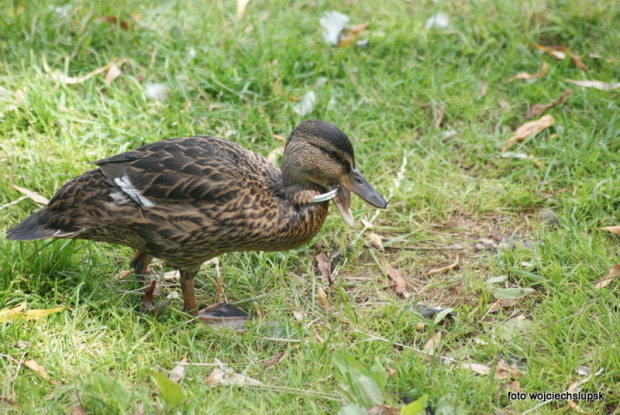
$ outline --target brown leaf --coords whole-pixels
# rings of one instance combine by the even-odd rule
[[[499,300],[492,304],[487,312],[488,313],[493,313],[498,311],[504,308],[511,307],[517,304],[517,300],[513,299],[499,299]]]
[[[50,67],[48,66],[47,61],[43,58],[43,65],[44,71],[50,75],[55,81],[66,84],[75,84],[82,83],[101,73],[108,71],[112,65],[119,67],[128,60],[124,59],[113,60],[105,65],[90,72],[85,75],[77,77],[72,77],[65,74],[59,71],[52,71]]]
[[[547,47],[539,44],[533,43],[532,46],[533,46],[556,58],[561,60],[565,59],[566,55],[565,51],[564,53],[565,48],[561,47]]]
[[[111,63],[108,69],[104,82],[108,85],[112,83],[116,78],[122,74],[122,72],[118,66],[114,63]]]
[[[214,387],[219,385],[230,386],[258,386],[263,385],[263,383],[255,379],[248,377],[232,372],[228,372],[219,368],[215,368],[206,381],[207,385]]]
[[[187,358],[185,355],[182,360],[172,369],[168,377],[171,381],[178,383],[179,382],[183,379],[186,365],[183,363],[187,363]]]
[[[265,368],[270,368],[276,366],[282,360],[286,353],[282,352],[278,352],[268,359],[263,361],[262,363]]]
[[[609,273],[598,282],[594,287],[598,289],[603,288],[608,285],[615,279],[619,276],[620,276],[620,264],[616,264],[610,268]]]
[[[317,289],[315,296],[316,299],[321,305],[325,310],[328,310],[330,305],[329,302],[327,295],[323,288],[319,286]]]
[[[49,200],[39,194],[28,189],[13,185],[14,188],[35,202],[39,204],[45,205],[49,203]]]
[[[16,306],[11,308],[0,310],[0,322],[7,320],[11,320],[17,316],[21,315],[26,308],[27,304],[27,301],[23,301],[23,302]]]
[[[616,83],[607,83],[599,81],[591,80],[580,80],[566,79],[566,81],[574,84],[579,86],[592,88],[605,91],[609,91],[620,87],[620,82]]]
[[[612,233],[618,235],[620,235],[620,226],[609,226],[607,227],[602,227],[598,229],[600,230],[604,230]]]
[[[14,399],[3,396],[0,395],[0,403],[5,405],[12,406],[18,408],[19,406],[15,400]]]
[[[382,240],[380,236],[372,232],[367,235],[367,244],[369,248],[382,250],[383,248]]]
[[[366,22],[353,27],[346,35],[341,36],[337,47],[345,47],[352,46],[360,35],[366,31],[370,23]]]
[[[77,405],[71,408],[71,415],[86,415],[86,412],[80,404],[77,404]]]
[[[478,374],[483,375],[489,375],[491,372],[491,368],[488,366],[477,363],[460,363],[460,365],[459,366],[463,368],[468,369]]]
[[[126,30],[130,29],[130,25],[127,21],[119,19],[117,16],[109,15],[103,15],[105,16],[100,16],[95,18],[94,21],[96,22],[100,22],[104,21],[110,24],[111,25],[118,25],[121,29]]]
[[[523,374],[515,364],[509,365],[506,363],[504,359],[500,359],[497,364],[495,373],[494,378],[499,380],[503,380],[511,378],[518,378],[523,377]]]
[[[571,53],[570,57],[573,62],[577,68],[587,71],[589,70],[588,68],[581,60],[577,55]]]
[[[406,290],[406,283],[402,275],[401,271],[394,268],[383,258],[383,256],[378,254],[378,258],[381,265],[384,269],[384,272],[387,274],[391,281],[390,285],[394,290],[398,294],[402,295],[403,297],[408,298],[410,294]]]
[[[23,362],[24,366],[37,374],[42,378],[48,381],[53,384],[57,384],[58,383],[54,381],[49,378],[49,376],[44,368],[38,364],[35,360],[27,360]]]
[[[443,111],[441,109],[437,108],[436,107],[435,114],[435,118],[434,127],[438,130],[441,126],[445,115]]]
[[[398,407],[388,406],[390,405],[380,404],[382,405],[377,405],[372,407],[367,410],[367,415],[399,415],[401,412],[402,408]]]
[[[519,381],[511,381],[504,383],[499,386],[496,398],[498,401],[502,395],[507,391],[517,392],[518,393],[522,393],[522,391],[520,387]]]
[[[520,79],[537,79],[543,77],[548,71],[548,66],[546,62],[543,62],[539,71],[533,74],[531,74],[527,72],[520,72],[514,76],[506,80],[504,83],[509,83],[515,80]]]
[[[512,137],[511,136],[501,150],[504,152],[515,144],[520,141],[524,141],[531,136],[535,135],[548,128],[552,126],[555,122],[554,117],[550,115],[546,115],[535,121],[528,122],[519,127],[514,133]]]
[[[423,350],[429,355],[434,355],[440,345],[442,336],[442,331],[438,331],[434,334],[433,334],[425,344]]]
[[[460,258],[459,258],[458,254],[457,254],[455,262],[447,266],[433,269],[427,272],[425,275],[431,275],[441,273],[446,271],[449,270],[457,268],[459,265]]]
[[[549,109],[557,105],[564,103],[567,99],[571,92],[570,90],[566,90],[562,95],[562,96],[555,100],[549,103],[545,104],[536,104],[532,106],[527,110],[525,114],[525,118],[530,118],[541,115]]]
[[[332,276],[331,264],[324,252],[320,252],[314,256],[316,260],[318,268],[324,281],[330,285],[334,284],[333,283]]]

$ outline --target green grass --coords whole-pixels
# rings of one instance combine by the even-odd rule
[[[347,404],[368,405],[367,393],[346,392],[364,372],[375,379],[385,403],[397,407],[426,394],[434,413],[522,413],[538,404],[537,400],[509,401],[503,381],[418,353],[434,333],[442,331],[440,356],[495,367],[500,359],[518,365],[524,376],[515,379],[524,392],[562,392],[579,379],[578,366],[588,366],[595,374],[581,386],[583,392],[604,392],[605,401],[576,402],[590,413],[620,413],[620,330],[618,280],[600,290],[593,287],[619,259],[620,239],[597,228],[620,224],[620,156],[619,91],[602,91],[570,85],[564,79],[590,79],[619,83],[620,7],[615,1],[456,1],[438,5],[430,1],[297,2],[253,0],[242,20],[235,19],[235,1],[11,1],[0,3],[0,233],[7,230],[38,207],[29,198],[5,207],[22,196],[14,184],[50,197],[65,181],[93,167],[88,162],[164,138],[196,134],[222,135],[264,155],[281,145],[271,134],[287,135],[303,118],[320,118],[337,124],[353,141],[360,170],[383,195],[390,195],[390,208],[377,215],[370,230],[360,220],[372,220],[375,210],[355,201],[356,227],[348,228],[334,211],[313,243],[290,252],[229,254],[220,258],[226,298],[253,315],[244,332],[216,331],[187,320],[175,298],[161,316],[142,312],[139,282],[132,276],[117,282],[113,278],[126,268],[132,253],[127,248],[79,241],[40,241],[26,244],[0,239],[0,310],[27,301],[31,310],[65,306],[69,309],[37,321],[0,322],[0,411],[10,413],[69,413],[79,403],[87,413],[260,413],[336,413]],[[566,103],[549,110],[557,125],[509,150],[534,156],[535,160],[500,158],[501,147],[524,119],[525,109],[557,99],[567,88],[573,91]],[[324,43],[318,20],[329,9],[348,14],[352,25],[370,21],[369,48],[331,48]],[[179,407],[167,406],[151,372],[167,373],[185,356],[190,363],[180,383],[184,396]],[[53,80],[43,67],[80,77],[115,58],[128,59],[119,78],[107,86],[102,73],[80,84],[66,85]],[[208,387],[207,380],[215,358],[242,374],[263,381],[264,387]],[[508,278],[494,288],[531,287],[536,291],[494,314],[486,312],[494,300],[486,280],[503,274]],[[315,252],[341,250],[334,286],[325,284],[314,264]],[[589,66],[588,72],[539,52],[530,43],[568,46]],[[379,253],[404,274],[411,299],[396,297],[377,261]],[[456,320],[434,324],[415,313],[418,304],[454,308]],[[197,279],[203,304],[213,301],[216,271],[206,266]],[[319,100],[310,116],[300,117],[291,109],[296,100],[314,88]],[[550,73],[535,82],[503,82],[520,71],[536,72],[545,61]],[[451,16],[451,28],[427,31],[423,23],[438,10]],[[144,94],[146,82],[166,84],[171,96],[162,103]],[[563,400],[537,408],[532,413],[574,413]],[[386,252],[373,252],[365,245],[370,231],[382,237]],[[23,365],[32,359],[48,371],[49,382]],[[548,208],[557,216],[557,226],[546,226],[537,216]],[[460,255],[460,268],[433,275],[425,272],[452,263]],[[96,17],[111,15],[130,23],[129,31]],[[465,250],[408,250],[401,247],[458,246]],[[373,367],[394,369],[384,384]],[[320,288],[328,294],[328,310],[315,297]],[[284,354],[278,364],[269,368],[263,363],[277,353]],[[173,280],[166,283],[166,294],[180,290]],[[395,181],[405,158],[407,163],[401,181]],[[434,125],[441,111],[445,115],[440,127]],[[353,361],[350,373],[342,364]],[[592,52],[604,59],[585,57]]]

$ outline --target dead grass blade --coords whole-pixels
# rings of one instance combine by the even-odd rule
[[[105,65],[90,72],[85,75],[77,77],[73,77],[56,70],[52,71],[48,65],[45,56],[42,61],[44,71],[50,75],[55,81],[65,84],[78,84],[86,81],[101,73],[108,71],[106,78],[106,83],[112,82],[120,73],[120,66],[128,60],[126,59],[114,59]],[[110,71],[111,67],[116,67]]]
[[[532,136],[537,134],[546,129],[550,127],[555,124],[555,119],[550,115],[546,115],[535,121],[528,122],[519,127],[512,136],[508,140],[502,148],[502,152],[504,152],[508,149],[513,146],[518,142],[523,141]]]
[[[49,376],[44,367],[40,366],[35,360],[27,360],[23,362],[24,366],[38,375],[42,378],[55,385],[58,383],[49,378]]]
[[[454,269],[458,267],[460,262],[460,258],[458,254],[457,254],[455,262],[447,266],[433,269],[429,270],[425,275],[430,275],[442,273],[446,271]]]
[[[317,262],[317,266],[320,272],[323,279],[327,284],[333,285],[331,264],[329,260],[323,252],[320,252],[314,256]]]
[[[617,235],[620,235],[620,226],[609,226],[607,227],[602,227],[598,229],[601,230],[602,230],[610,232]]]
[[[620,264],[615,264],[617,265],[612,266],[609,271],[607,275],[600,280],[595,286],[596,289],[600,289],[605,287],[610,284],[613,280],[620,276]]]

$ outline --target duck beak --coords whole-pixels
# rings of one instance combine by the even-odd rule
[[[375,207],[383,209],[387,207],[387,203],[383,197],[370,185],[357,169],[353,169],[340,183],[340,188],[337,195],[333,199],[345,222],[351,226],[354,224],[353,217],[350,210],[351,200],[351,191],[367,203]]]

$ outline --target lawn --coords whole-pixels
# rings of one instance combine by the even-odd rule
[[[29,312],[67,307],[35,320],[0,311],[0,413],[140,414],[167,413],[312,413],[373,414],[418,413],[414,401],[430,414],[530,414],[565,413],[620,414],[620,279],[614,279],[620,254],[620,236],[602,228],[620,225],[620,87],[620,4],[611,0],[469,1],[252,1],[238,15],[235,1],[89,1],[15,0],[0,2],[0,235],[29,215],[69,179],[94,167],[89,163],[164,138],[194,135],[222,136],[264,155],[275,156],[293,127],[313,117],[335,123],[352,139],[359,169],[390,204],[384,212],[354,200],[355,227],[348,227],[332,205],[327,222],[313,241],[300,249],[275,253],[232,253],[204,266],[196,279],[201,303],[213,303],[216,283],[221,274],[225,298],[251,315],[242,332],[208,327],[181,312],[178,281],[159,267],[160,301],[169,306],[158,316],[142,310],[143,281],[125,273],[133,252],[126,247],[68,240],[17,242],[0,239],[0,310],[24,305]],[[332,10],[350,17],[338,47],[327,43],[319,20]],[[595,394],[596,400],[539,399],[529,394],[566,392]],[[320,271],[315,257],[322,252],[332,268],[331,279]],[[533,122],[521,141],[509,140],[527,122]],[[428,307],[445,310],[428,314]]]

